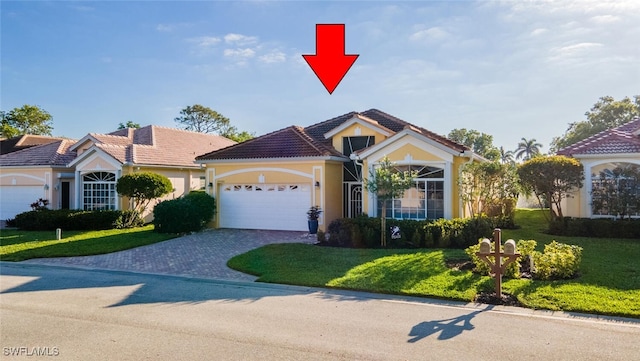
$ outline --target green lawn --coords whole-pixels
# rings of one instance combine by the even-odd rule
[[[35,258],[78,256],[104,254],[128,249],[163,241],[175,237],[175,235],[157,233],[153,231],[153,224],[144,227],[120,230],[116,229],[99,231],[69,231],[63,232],[61,240],[57,240],[55,231],[34,231],[0,230],[0,261],[20,261]]]
[[[352,289],[384,293],[434,297],[466,301],[471,301],[478,292],[493,290],[493,279],[470,272],[450,269],[445,264],[446,259],[467,258],[462,250],[396,250],[343,249],[297,244],[274,244],[257,249],[235,257],[228,262],[231,268],[259,276],[259,281],[289,284]],[[523,228],[503,231],[503,239],[536,239],[540,250],[551,240],[578,245],[584,248],[579,277],[571,280],[555,281],[535,281],[523,279],[505,279],[503,291],[514,295],[527,307],[542,309],[572,311],[640,318],[640,241],[627,239],[606,239],[571,237],[555,237],[540,232],[546,226],[539,210],[518,210],[516,220]]]

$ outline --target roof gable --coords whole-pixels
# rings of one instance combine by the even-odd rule
[[[376,109],[372,109],[362,112],[350,112],[342,115],[304,128],[293,126],[276,131],[232,146],[205,154],[197,157],[197,161],[218,160],[249,159],[282,158],[334,156],[344,159],[347,158],[333,147],[331,137],[343,130],[356,123],[369,127],[382,134],[392,137],[403,130],[408,129],[449,152],[458,154],[469,150],[469,148],[427,130],[414,125]]]
[[[316,157],[335,157],[346,158],[338,152],[322,143],[315,140],[305,133],[303,128],[296,126],[291,126],[286,128],[222,149],[198,156],[196,159],[200,161],[209,160],[254,159],[279,158]]]
[[[640,118],[636,117],[631,121],[617,127],[603,131],[567,147],[560,149],[557,154],[570,156],[577,155],[595,155],[618,154],[640,153]]]
[[[12,138],[4,139],[0,141],[0,154],[6,154],[25,149],[31,147],[39,145],[47,144],[59,141],[65,138],[54,137],[39,135],[26,134],[18,136]]]
[[[220,136],[164,127],[150,125],[145,127],[136,129],[132,128],[123,129],[107,134],[90,133],[79,141],[76,147],[82,144],[93,143],[89,149],[95,147],[122,163],[165,166],[178,166],[193,167],[196,155],[235,144],[235,142]],[[83,153],[79,158],[85,158]],[[80,161],[76,160],[74,164]]]
[[[5,166],[51,166],[66,167],[67,164],[72,161],[75,156],[75,152],[70,149],[76,141],[63,139],[46,144],[38,145],[0,156],[0,165]]]
[[[360,114],[355,114],[355,115],[341,124],[324,134],[324,138],[328,139],[348,128],[353,125],[357,124],[370,129],[377,133],[381,134],[388,137],[394,133],[393,131],[379,124],[378,122]]]

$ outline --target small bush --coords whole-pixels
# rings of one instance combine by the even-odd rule
[[[456,248],[463,249],[475,244],[479,238],[491,238],[494,227],[489,217],[483,216],[477,216],[472,218],[460,219],[460,218],[449,220],[441,219],[430,223],[425,226],[425,232],[431,236],[430,240],[435,243],[435,246],[441,248]]]
[[[536,242],[535,240],[519,240],[516,245],[517,251],[521,256],[507,266],[504,276],[512,278],[520,278],[522,274],[521,270],[523,261],[528,257],[533,257],[533,253],[535,252]],[[465,249],[465,253],[469,256],[474,264],[473,272],[474,272],[484,275],[489,275],[491,270],[489,265],[481,259],[476,254],[480,249],[480,239],[478,243]],[[491,251],[495,251],[494,243],[492,240],[491,245]],[[493,256],[488,258],[493,261]]]
[[[522,274],[522,263],[526,260],[533,259],[534,267],[532,273],[533,278],[542,280],[571,278],[575,276],[579,268],[582,252],[582,248],[578,246],[559,243],[554,241],[549,244],[545,245],[544,252],[542,253],[535,250],[537,244],[535,240],[518,240],[516,247],[517,251],[521,256],[514,262],[508,265],[504,276],[514,278],[519,278]],[[474,272],[484,275],[489,275],[490,271],[490,267],[476,255],[480,248],[480,243],[465,249],[465,253],[469,256],[474,264]],[[493,241],[491,244],[491,251],[495,250]],[[493,256],[488,259],[493,260]]]
[[[553,241],[549,244],[545,245],[544,252],[534,254],[534,261],[535,267],[534,278],[543,280],[572,278],[576,275],[580,265],[583,248],[577,246],[564,244]]]
[[[163,233],[183,233],[201,231],[213,217],[215,213],[216,207],[215,199],[203,192],[191,192],[185,196],[174,200],[166,200],[156,205],[153,212],[154,216],[153,222],[155,231]]]
[[[126,210],[121,212],[121,213],[115,221],[113,226],[118,229],[131,228],[140,227],[144,225],[144,220],[140,216],[138,212],[134,210]]]
[[[14,222],[16,227],[25,230],[53,230],[60,228],[67,230],[96,230],[113,229],[116,221],[121,215],[121,211],[110,210],[94,211],[73,210],[64,209],[60,210],[42,210],[25,212],[17,215]]]

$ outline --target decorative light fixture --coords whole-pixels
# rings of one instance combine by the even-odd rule
[[[209,182],[208,185],[209,188],[212,188],[213,187],[213,183],[211,182]]]
[[[44,184],[44,189],[45,191],[49,190],[49,185],[48,184]]]
[[[315,182],[315,187],[320,188],[320,182],[318,181]]]

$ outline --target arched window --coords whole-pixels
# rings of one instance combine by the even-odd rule
[[[83,204],[84,210],[115,210],[116,208],[117,195],[116,190],[116,177],[115,173],[107,172],[94,172],[83,175]]]
[[[592,212],[593,216],[605,216],[625,218],[636,218],[640,217],[640,166],[633,164],[621,162],[607,163],[592,168],[591,200]]]
[[[423,220],[426,219],[438,219],[444,217],[444,169],[439,167],[418,165],[400,165],[395,167],[398,172],[411,171],[416,171],[418,175],[414,180],[414,185],[404,192],[403,196],[387,202],[386,213],[386,218]],[[381,204],[378,204],[378,211],[382,209]]]

